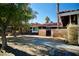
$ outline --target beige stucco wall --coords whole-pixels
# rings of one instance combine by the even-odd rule
[[[44,29],[40,29],[39,31],[39,35],[42,36],[46,36],[46,30]]]
[[[51,29],[51,35],[52,37],[56,37],[67,38],[67,29]]]

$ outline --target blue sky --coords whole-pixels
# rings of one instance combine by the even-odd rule
[[[44,23],[46,21],[44,21],[46,16],[48,16],[49,17],[51,21],[56,22],[57,22],[56,17],[56,3],[32,3],[31,6],[32,9],[38,12],[37,18],[34,19],[29,22],[36,23],[36,22],[39,23]],[[60,11],[66,10],[70,10],[79,9],[79,4],[77,3],[60,3]]]

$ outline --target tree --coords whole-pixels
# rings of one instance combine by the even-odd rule
[[[46,23],[49,23],[50,21],[50,19],[47,15],[45,19]]]
[[[19,22],[18,19],[16,24],[14,20],[15,25],[14,23],[13,25],[14,31],[14,36],[17,36],[15,35],[16,31],[15,31],[17,27],[19,28],[21,35],[22,33],[22,28],[26,29],[27,28],[29,27],[28,24],[27,24],[30,19],[36,18],[36,14],[39,14],[37,12],[32,10],[32,8],[30,8],[30,4],[24,4],[22,3],[17,5],[18,11],[18,16]],[[21,23],[24,22],[26,24]],[[12,24],[12,23],[11,22],[11,24]]]
[[[6,36],[5,32],[6,34],[6,30],[8,26],[12,20],[15,20],[16,16],[15,17],[17,10],[16,12],[17,9],[15,4],[0,4],[0,28],[2,39],[2,49],[6,49],[5,48],[7,45],[7,41]]]
[[[49,22],[52,23],[53,23],[53,21]]]
[[[27,5],[29,4],[22,4],[8,3],[10,4],[6,3],[7,4],[0,4],[0,28],[2,39],[2,49],[5,49],[7,46],[6,31],[9,25],[10,26],[11,26],[15,28],[16,26],[16,28],[21,25],[22,25],[22,21],[23,21],[27,22],[30,18],[31,20],[33,18],[37,15],[33,14],[33,10]]]

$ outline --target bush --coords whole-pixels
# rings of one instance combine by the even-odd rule
[[[73,24],[69,24],[67,27],[68,35],[68,40],[69,44],[78,44],[78,25]]]

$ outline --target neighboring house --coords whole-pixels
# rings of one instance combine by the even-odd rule
[[[79,9],[75,10],[68,10],[59,12],[59,21],[62,22],[63,26],[65,27],[70,23],[74,24],[78,24],[79,26]]]
[[[58,28],[57,27],[57,23],[46,23],[42,24],[36,23],[32,23],[31,26],[32,33],[39,33],[37,32],[41,29],[44,29],[49,30]],[[59,23],[59,27],[62,27],[62,23]]]
[[[56,30],[58,26],[58,28],[66,28],[66,26],[70,23],[79,25],[79,9],[76,10],[66,10],[66,11],[61,11],[61,12],[59,12],[58,16],[59,16],[59,23],[54,23],[52,22],[52,23],[44,23],[45,24],[33,23],[31,24],[31,31],[32,31],[32,33],[39,33],[39,31],[40,29],[45,29],[44,31],[46,31],[46,34],[50,34],[51,35],[52,33],[56,34],[57,33],[58,34],[59,31],[59,35],[60,33],[62,34],[65,35],[63,34],[65,32],[66,33],[65,31],[66,31],[66,29],[60,29],[60,30]],[[48,30],[50,30],[49,32]],[[63,33],[62,30],[63,30]],[[58,36],[56,35],[56,36]],[[64,30],[65,30],[65,31]],[[42,32],[41,33],[42,33]],[[43,32],[44,33],[44,32]],[[62,33],[61,32],[62,32]]]

